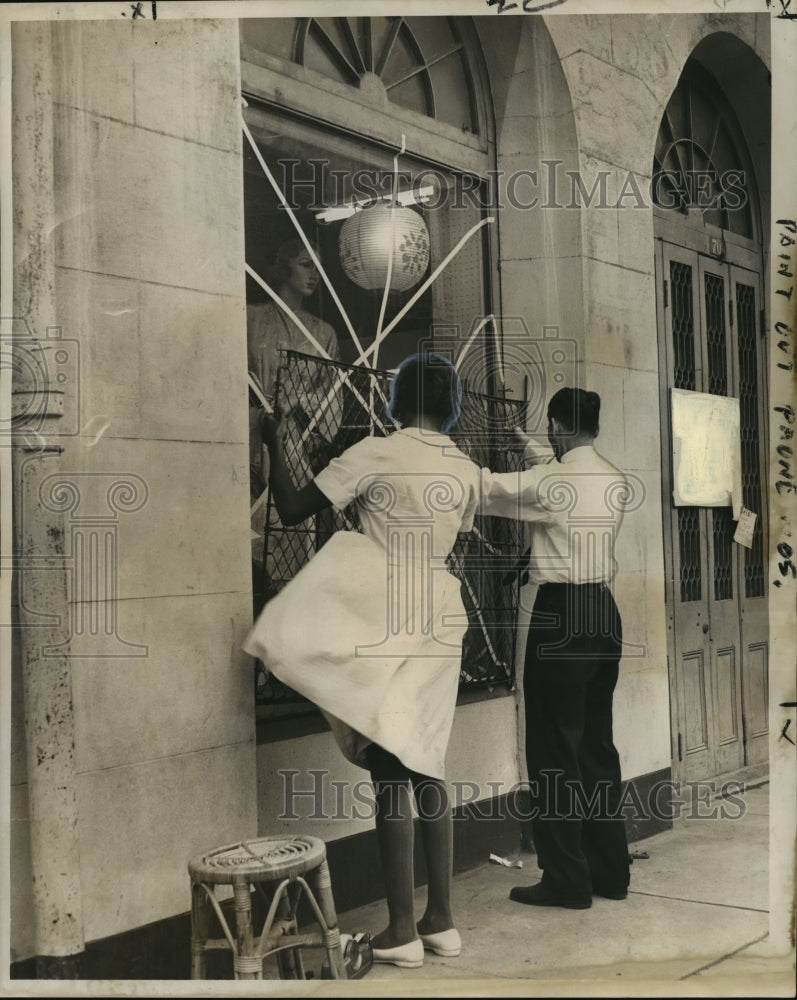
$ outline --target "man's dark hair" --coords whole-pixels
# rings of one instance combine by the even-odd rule
[[[549,419],[555,419],[561,423],[566,430],[574,434],[585,433],[594,436],[598,433],[600,408],[600,398],[597,393],[577,388],[565,387],[556,392],[549,401],[547,414]]]
[[[421,413],[437,419],[442,431],[448,431],[458,420],[461,410],[462,386],[459,376],[451,362],[439,355],[429,352],[423,352],[408,357],[401,363],[392,380],[390,388],[390,401],[388,413],[391,418],[402,423]]]

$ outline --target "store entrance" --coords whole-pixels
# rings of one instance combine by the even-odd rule
[[[683,780],[697,780],[726,773],[767,758],[767,699],[768,630],[765,569],[766,512],[764,462],[766,440],[762,385],[763,359],[759,322],[761,277],[756,271],[707,256],[689,248],[660,241],[657,247],[657,280],[662,351],[661,390],[663,445],[662,461],[668,633],[675,773]],[[734,541],[736,526],[730,507],[676,506],[673,497],[671,390],[676,388],[740,399],[743,503],[758,516],[750,549]]]

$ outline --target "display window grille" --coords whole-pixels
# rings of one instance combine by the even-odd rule
[[[333,342],[328,359],[293,337],[279,370],[278,387],[263,387],[276,398],[308,384],[306,379],[346,376],[338,413],[317,413],[312,432],[296,427],[302,444],[287,442],[296,484],[304,483],[333,457],[364,435],[392,432],[384,414],[389,374],[407,356],[429,346],[454,359],[468,349],[465,406],[453,438],[479,464],[508,471],[514,458],[493,453],[483,438],[484,415],[503,428],[523,425],[525,389],[503,365],[500,328],[494,323],[473,340],[473,330],[499,308],[493,293],[498,286],[497,235],[494,231],[495,127],[484,60],[471,17],[250,17],[240,21],[244,130],[243,169],[248,311],[284,327],[273,293],[257,276],[267,277],[277,249],[302,231],[313,246],[326,278],[301,302],[305,321]],[[518,528],[497,519],[481,519],[470,537],[461,539],[451,557],[452,569],[460,575],[472,621],[464,642],[462,690],[487,692],[511,690],[518,591],[512,576],[521,546]],[[340,240],[349,214],[397,200],[422,219],[428,233],[428,264],[414,286],[390,290],[358,287]],[[358,530],[355,513],[325,511],[310,523],[288,531],[277,524],[258,470],[252,467],[253,593],[256,612],[336,530]],[[257,704],[270,706],[267,719],[300,714],[298,696],[259,672]],[[391,332],[374,347],[384,319]]]
[[[449,570],[460,579],[469,625],[463,644],[460,690],[513,690],[518,601],[523,569],[523,528],[515,521],[478,515],[472,531],[461,535],[448,560]],[[387,414],[390,373],[352,366],[296,352],[285,352],[280,370],[275,405],[309,385],[326,385],[337,398],[323,411],[286,423],[285,457],[294,482],[300,488],[335,457],[369,434],[383,436],[395,430]],[[260,579],[255,584],[255,611],[282,589],[337,530],[360,530],[355,503],[341,511],[328,509],[290,529],[281,525],[270,496],[266,500],[263,557]],[[524,404],[472,391],[465,387],[460,419],[450,434],[456,445],[476,463],[502,473],[520,469],[520,457],[496,442],[525,421]],[[303,698],[266,671],[258,661],[255,670],[256,701],[262,706],[307,704]]]

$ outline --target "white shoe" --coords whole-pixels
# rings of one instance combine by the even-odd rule
[[[392,948],[383,949],[373,948],[373,963],[393,964],[401,968],[418,968],[423,965],[424,955],[424,945],[420,939],[416,939],[408,943]]]
[[[461,939],[458,931],[454,928],[449,929],[441,932],[426,934],[420,934],[420,938],[424,948],[433,951],[436,955],[444,957],[458,957],[461,950]]]

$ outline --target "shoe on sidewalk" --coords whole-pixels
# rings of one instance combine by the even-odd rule
[[[594,895],[613,900],[622,900],[627,898],[628,893],[628,889],[614,889],[599,887],[593,887],[593,895]]]
[[[406,944],[391,948],[383,949],[373,948],[373,963],[393,964],[401,968],[418,968],[423,965],[424,955],[424,945],[420,939],[416,939]]]
[[[444,957],[459,957],[461,950],[461,939],[458,931],[454,928],[440,932],[424,934],[420,933],[420,938],[424,948],[433,951],[436,955]]]
[[[565,896],[546,887],[541,883],[533,885],[512,887],[509,899],[529,905],[560,907],[574,909],[585,909],[591,907],[592,901],[590,896],[581,897]]]

